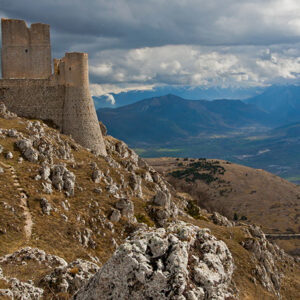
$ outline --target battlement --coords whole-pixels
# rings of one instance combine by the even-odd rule
[[[51,64],[50,30],[49,25],[39,23],[33,24],[28,28],[25,21],[12,19],[1,19],[2,39],[2,78],[48,78],[51,74],[52,69]]]
[[[2,49],[1,53],[2,67],[2,80],[0,80],[0,101],[4,102],[9,109],[21,116],[53,121],[63,133],[71,135],[80,144],[102,155],[106,155],[105,147],[92,98],[89,89],[88,66],[88,54],[76,52],[68,53],[62,58],[53,60],[54,73],[52,74],[50,38],[50,25],[38,23],[27,26],[25,21],[12,19],[1,19],[2,37]]]
[[[88,71],[88,53],[71,52],[73,53],[66,53],[62,59],[53,59],[54,65],[54,74],[59,82],[68,86],[74,86],[87,85],[89,84]]]

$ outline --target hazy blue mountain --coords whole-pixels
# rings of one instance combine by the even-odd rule
[[[274,129],[270,131],[270,135],[272,136],[281,137],[292,138],[296,138],[300,139],[300,122],[296,123],[294,123],[285,125]]]
[[[151,143],[166,143],[204,136],[211,135],[218,135],[226,133],[240,132],[250,128],[258,128],[269,125],[269,114],[262,111],[253,105],[246,104],[238,100],[216,100],[212,101],[200,100],[187,100],[174,95],[170,95],[147,99],[125,106],[114,109],[105,108],[96,110],[99,118],[107,126],[109,134],[126,141],[132,145]]]
[[[107,96],[93,97],[95,103],[96,109],[106,107],[114,108],[131,104],[144,99],[148,98],[157,97],[169,94],[173,94],[186,99],[195,100],[203,99],[207,100],[224,99],[243,99],[251,97],[263,91],[263,88],[221,88],[217,87],[211,88],[207,88],[184,86],[179,87],[169,86],[162,87],[156,87],[151,90],[143,90],[145,91],[134,90],[126,92],[122,92],[117,94],[111,93],[115,100],[115,104],[114,105],[107,101]]]
[[[251,98],[245,100],[245,103],[253,104],[266,112],[270,113],[274,121],[278,124],[283,125],[289,123],[296,122],[300,121],[300,86],[294,85],[288,85],[284,86],[272,86],[268,88],[261,94]]]

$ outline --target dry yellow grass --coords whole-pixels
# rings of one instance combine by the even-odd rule
[[[227,216],[228,218],[233,219],[235,212],[240,219],[243,216],[248,217],[246,222],[259,224],[266,233],[281,233],[279,232],[299,233],[300,227],[300,187],[277,176],[260,169],[254,169],[220,160],[218,160],[220,165],[226,169],[224,175],[217,174],[218,180],[209,184],[198,180],[194,183],[187,183],[183,180],[174,178],[167,175],[172,171],[185,168],[191,161],[178,160],[175,158],[154,158],[152,159],[147,159],[148,163],[164,175],[180,191],[189,192],[194,196],[203,193],[205,197],[199,200],[200,205],[206,206]],[[295,239],[288,241],[279,241],[280,246],[287,251],[293,251],[300,248],[300,240]],[[180,162],[184,166],[177,166]],[[206,160],[210,162],[217,160]]]

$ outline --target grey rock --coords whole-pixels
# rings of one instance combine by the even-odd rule
[[[60,164],[61,165],[56,165],[52,168],[50,177],[52,182],[52,184],[58,191],[65,190],[68,194],[68,195],[72,196],[74,195],[75,183],[76,178],[73,172],[69,171],[65,166]]]
[[[136,174],[132,172],[129,178],[129,185],[138,197],[142,197],[143,196],[141,182],[142,184],[141,177],[136,175]]]
[[[13,156],[12,152],[8,152],[6,155],[6,159],[12,159],[13,157]]]
[[[52,189],[52,185],[49,183],[42,183],[43,188],[43,192],[45,192],[47,194],[52,194],[53,190]]]
[[[92,180],[96,183],[100,183],[101,179],[101,177],[102,179],[104,175],[102,171],[98,169],[95,169],[92,174]]]
[[[7,119],[12,119],[17,117],[17,115],[16,114],[9,111],[8,110],[6,107],[6,105],[2,102],[0,102],[0,117]]]
[[[41,198],[40,201],[40,205],[42,210],[44,214],[49,215],[51,214],[49,213],[53,210],[52,206],[46,198]]]
[[[113,209],[111,214],[109,218],[111,220],[109,221],[115,222],[119,222],[119,221],[121,217],[120,211],[115,209]]]
[[[171,194],[167,191],[158,191],[154,197],[153,199],[153,203],[156,205],[161,206],[167,209],[171,208],[170,207],[171,199]]]
[[[128,199],[124,198],[122,199],[121,199],[115,204],[116,208],[120,210],[122,215],[123,216],[127,218],[132,218],[134,215],[134,205],[132,201]]]
[[[37,162],[39,158],[39,156],[38,151],[34,149],[32,145],[32,141],[28,139],[21,139],[16,142],[16,146],[20,151],[25,158],[26,159],[31,162]]]
[[[44,180],[45,180],[49,179],[51,172],[51,170],[49,166],[47,165],[43,165],[40,171],[41,178]]]
[[[212,216],[210,218],[213,222],[214,224],[227,227],[231,227],[235,224],[233,222],[229,221],[226,217],[221,215],[217,212],[213,212]]]
[[[104,126],[103,122],[100,121],[99,124],[103,137],[104,136],[108,135],[107,134],[107,129],[105,125]]]
[[[232,277],[234,265],[232,256],[225,243],[216,239],[209,231],[181,222],[171,224],[167,229],[139,230],[118,248],[111,258],[89,281],[73,298],[77,300],[94,299],[107,299],[116,300],[165,299],[213,299],[217,300],[236,299],[232,290]],[[185,239],[181,240],[181,231],[185,231]]]
[[[78,259],[65,266],[55,268],[51,274],[45,276],[42,281],[48,286],[57,294],[63,292],[67,292],[72,295],[82,287],[99,269],[97,265],[91,262],[82,259]]]
[[[249,251],[252,255],[252,259],[254,259],[256,266],[255,274],[261,284],[269,291],[275,294],[279,299],[281,298],[280,293],[282,278],[281,272],[277,267],[276,262],[280,262],[285,261],[289,264],[293,264],[293,258],[287,255],[276,245],[271,244],[266,238],[264,233],[258,226],[254,225],[250,225],[248,228],[248,232],[249,236],[246,240],[242,242],[243,247]]]
[[[11,137],[15,138],[19,136],[18,132],[16,131],[18,130],[12,129],[8,129],[7,134],[10,138]]]
[[[99,187],[98,187],[94,189],[94,192],[97,194],[101,194],[102,193],[102,189]]]

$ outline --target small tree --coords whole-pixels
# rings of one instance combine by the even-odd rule
[[[233,221],[238,221],[238,215],[235,211],[234,215],[233,219],[235,220]]]

